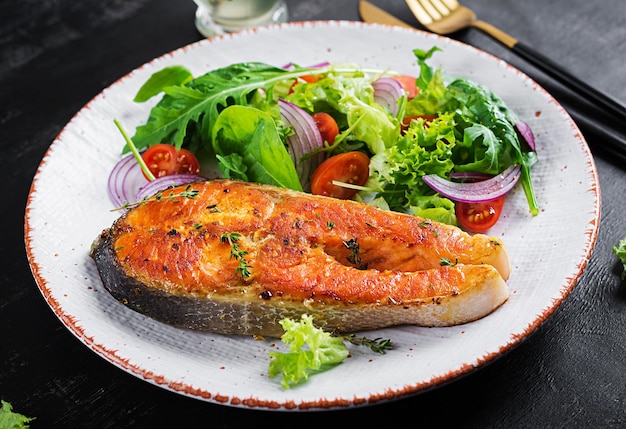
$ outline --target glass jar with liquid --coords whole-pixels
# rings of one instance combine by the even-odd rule
[[[284,0],[193,0],[198,5],[195,22],[197,30],[206,37],[210,37],[247,28],[287,21],[287,8]]]

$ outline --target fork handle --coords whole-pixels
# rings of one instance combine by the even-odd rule
[[[588,102],[594,103],[620,120],[626,122],[626,107],[606,94],[592,87],[583,81],[568,72],[549,58],[536,51],[527,45],[519,41],[511,47],[511,50],[526,60],[570,89],[586,98]]]

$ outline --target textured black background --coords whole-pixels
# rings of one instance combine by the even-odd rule
[[[578,285],[552,317],[517,348],[479,371],[429,392],[383,404],[351,410],[304,413],[258,411],[214,405],[163,390],[122,371],[87,349],[60,323],[44,301],[32,277],[24,251],[23,222],[27,195],[34,173],[47,148],[68,121],[88,101],[120,77],[149,60],[201,38],[193,24],[195,6],[192,0],[1,0],[0,5],[0,145],[3,234],[0,246],[0,350],[0,398],[12,403],[16,411],[38,418],[30,425],[34,428],[242,427],[247,424],[278,428],[319,426],[342,419],[349,425],[371,427],[454,425],[467,428],[594,427],[626,427],[626,286],[619,281],[621,267],[611,249],[626,233],[626,176],[624,163],[603,152],[603,137],[583,129],[594,154],[600,179],[603,207],[598,243]],[[592,2],[585,0],[464,0],[483,19],[507,31],[553,59],[584,80],[626,103],[626,7],[623,0]],[[477,30],[466,30],[452,36],[497,55],[531,75],[570,108],[587,113],[585,104],[573,102],[570,93]],[[291,20],[334,19],[359,20],[356,0],[289,1]],[[418,25],[403,2],[390,0],[373,2],[412,24]],[[611,123],[624,138],[626,124]]]

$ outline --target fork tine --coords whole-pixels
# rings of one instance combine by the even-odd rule
[[[441,0],[431,0],[431,3],[434,8],[439,12],[440,16],[444,16],[448,15],[451,11],[447,5],[446,6],[445,1]]]
[[[449,10],[449,11],[453,11],[459,7],[459,4],[457,0],[442,0],[445,4]]]
[[[442,18],[440,17],[442,17],[438,10],[435,8],[429,0],[418,0],[418,2],[430,17],[432,19],[431,20],[435,21]]]
[[[414,0],[410,1],[407,1],[407,3],[412,12],[420,23],[425,26],[427,26],[433,22],[433,18],[429,15],[422,5],[420,0]]]

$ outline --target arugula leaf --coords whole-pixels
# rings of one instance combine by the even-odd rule
[[[442,88],[443,81],[439,79],[441,73],[437,73],[439,76],[436,76],[431,67],[425,62],[432,57],[435,52],[441,51],[441,49],[435,46],[427,51],[419,49],[414,49],[413,52],[418,60],[418,64],[420,67],[420,74],[416,80],[416,86],[425,92],[436,92],[436,88],[443,89],[440,94],[443,96],[445,92],[445,87]]]
[[[0,428],[5,429],[27,429],[31,426],[28,423],[34,419],[12,411],[12,405],[8,402],[1,400],[0,417]]]
[[[193,79],[191,72],[185,67],[176,65],[167,67],[153,74],[142,86],[135,97],[133,101],[138,102],[144,102],[162,92],[169,86],[177,86],[185,84]]]
[[[276,82],[308,73],[306,68],[292,71],[256,62],[235,64],[211,71],[190,81],[182,79],[178,85],[171,85],[172,81],[164,77],[165,85],[156,84],[137,95],[142,99],[147,95],[153,95],[160,88],[164,94],[160,101],[152,108],[147,122],[143,125],[138,126],[132,139],[138,150],[160,143],[169,143],[179,149],[191,140],[203,142],[206,149],[210,148],[213,125],[222,110],[231,105],[248,106],[258,89],[265,89],[267,97],[271,98],[273,86]],[[126,146],[124,152],[130,150]]]
[[[460,103],[455,110],[460,117],[459,122],[464,121],[483,125],[482,132],[467,136],[467,141],[464,141],[465,146],[473,149],[473,157],[468,158],[474,162],[459,163],[456,168],[459,171],[477,171],[492,174],[498,174],[514,163],[519,163],[522,167],[520,181],[525,192],[531,214],[535,217],[539,211],[530,175],[531,168],[538,161],[535,151],[525,152],[522,148],[515,126],[519,120],[503,101],[488,88],[465,79],[457,79],[448,86],[452,99]]]
[[[273,378],[278,375],[282,375],[281,386],[286,389],[299,385],[307,381],[309,376],[321,372],[328,370],[343,362],[348,355],[348,350],[345,345],[343,338],[334,336],[314,326],[312,316],[304,314],[299,322],[288,318],[281,320],[281,324],[285,331],[280,340],[289,346],[290,352],[286,353],[273,351],[269,353],[271,359],[268,371],[269,377]]]
[[[234,105],[224,109],[215,121],[211,140],[213,149],[220,160],[219,168],[225,177],[268,184],[303,191],[293,162],[281,139],[275,122],[270,115],[256,108],[246,106]]]
[[[623,270],[620,277],[622,281],[623,280],[626,279],[626,238],[622,238],[624,239],[620,240],[617,246],[613,246],[613,252],[618,258],[623,265]]]

